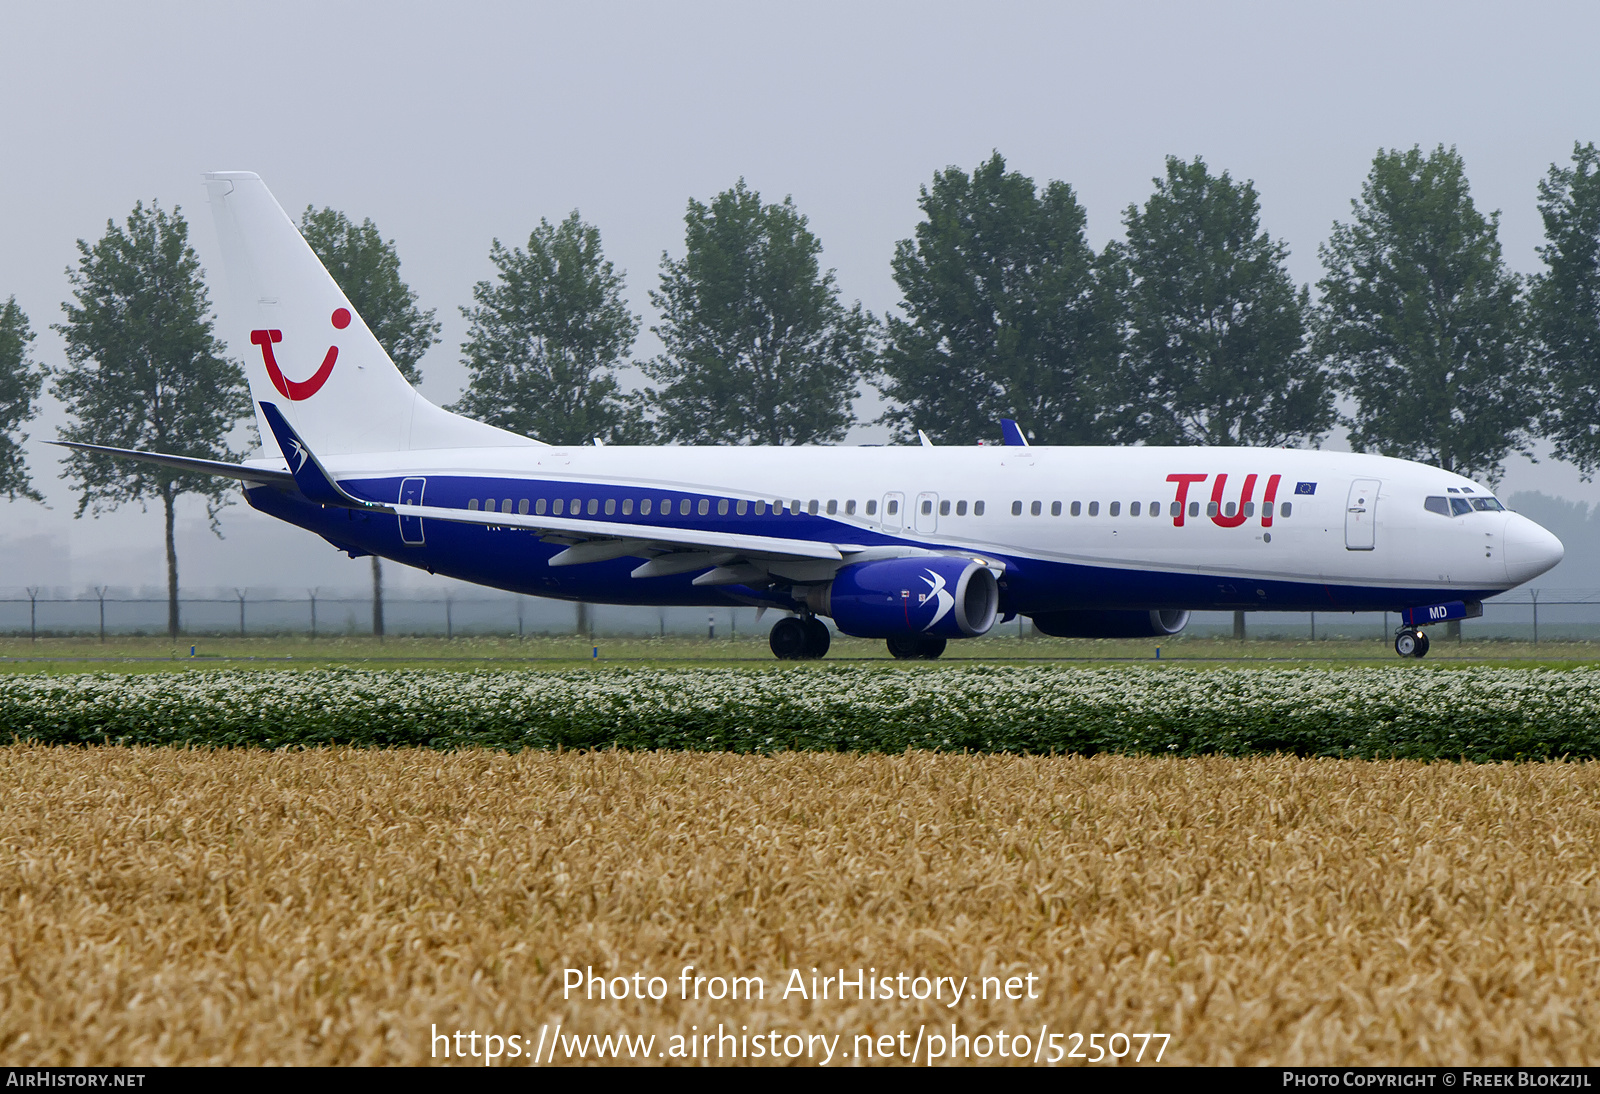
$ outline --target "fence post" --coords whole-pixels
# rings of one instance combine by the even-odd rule
[[[245,596],[246,590],[237,588],[235,590],[239,605],[239,628],[240,638],[245,637],[246,632],[245,617]]]
[[[525,597],[519,594],[517,601],[517,609],[518,637],[520,643],[524,638],[524,615]]]
[[[1315,613],[1314,611],[1310,613],[1310,641],[1314,643],[1316,641],[1315,618]]]
[[[1539,641],[1538,632],[1538,590],[1534,588],[1531,592],[1532,599],[1533,637],[1533,644],[1537,645]]]
[[[452,597],[448,594],[445,598],[447,633],[447,641],[453,640]]]
[[[105,595],[107,588],[106,586],[95,587],[99,604],[99,640],[102,645],[105,641]]]
[[[310,637],[314,641],[317,636],[316,589],[310,589],[308,593],[310,605],[310,623],[311,633]]]
[[[708,640],[715,640],[715,622],[713,613],[708,613]]]
[[[36,642],[36,612],[37,594],[39,591],[39,587],[28,587],[27,591],[30,601],[30,642]]]

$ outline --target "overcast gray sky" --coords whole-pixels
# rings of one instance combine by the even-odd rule
[[[1574,140],[1600,140],[1600,6],[1592,3],[818,3],[760,4],[67,3],[6,5],[0,56],[0,300],[14,292],[38,333],[35,358],[59,366],[58,320],[78,237],[93,241],[141,199],[183,206],[208,271],[217,259],[200,173],[220,169],[257,170],[291,214],[314,202],[374,220],[398,245],[405,277],[444,323],[443,341],[423,362],[425,394],[449,403],[465,379],[458,358],[471,284],[490,275],[489,240],[521,244],[541,216],[554,221],[576,208],[596,226],[647,326],[661,252],[680,253],[686,199],[707,199],[742,176],[769,201],[791,194],[817,234],[846,295],[881,315],[897,303],[888,257],[916,224],[918,187],[951,163],[969,169],[996,149],[1028,176],[1069,181],[1086,207],[1095,246],[1119,234],[1123,209],[1146,198],[1166,155],[1195,156],[1258,185],[1265,228],[1288,243],[1295,279],[1315,282],[1318,245],[1349,208],[1378,148],[1455,145],[1465,158],[1478,207],[1502,211],[1501,238],[1513,269],[1538,269],[1535,187],[1552,162],[1568,162]],[[32,470],[50,505],[0,502],[0,586],[162,583],[159,517],[131,512],[74,521],[75,498],[57,478],[56,449],[31,445]],[[186,586],[361,586],[368,570],[310,536],[239,506],[224,515],[225,541],[209,536],[198,504],[184,510],[180,556]],[[1503,486],[1600,501],[1569,467],[1515,459]],[[62,418],[52,403],[31,432],[49,438]]]

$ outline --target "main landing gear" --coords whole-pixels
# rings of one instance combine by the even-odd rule
[[[1429,648],[1429,637],[1423,629],[1412,627],[1404,627],[1396,633],[1394,644],[1396,652],[1399,656],[1419,659],[1425,657]]]
[[[819,659],[826,655],[831,643],[831,634],[826,625],[813,616],[790,616],[779,620],[774,624],[769,634],[769,644],[774,656],[781,660],[800,660]]]
[[[912,659],[933,660],[938,659],[945,651],[948,642],[944,638],[913,635],[897,635],[887,639],[887,646],[892,656],[897,659]]]

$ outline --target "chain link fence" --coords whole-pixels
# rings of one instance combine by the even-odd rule
[[[385,631],[387,635],[432,637],[572,635],[729,637],[765,632],[782,613],[769,613],[758,621],[755,608],[708,608],[583,605],[535,597],[471,592],[465,595],[392,593],[383,599]],[[241,589],[180,598],[182,634],[193,636],[323,636],[372,634],[372,601],[369,593],[308,591],[299,595]],[[34,587],[0,591],[0,634],[13,637],[160,636],[167,632],[166,596],[100,587],[78,592]],[[1600,641],[1600,590],[1520,590],[1508,597],[1485,601],[1483,617],[1462,622],[1463,640]],[[1247,612],[1246,638],[1273,639],[1388,638],[1400,621],[1395,614]],[[1185,634],[1226,637],[1235,634],[1232,612],[1195,612]],[[1025,619],[996,625],[996,637],[1032,633]]]

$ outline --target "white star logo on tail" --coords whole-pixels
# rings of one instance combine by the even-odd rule
[[[309,453],[300,441],[292,439],[291,444],[295,461],[293,468],[294,473],[298,473],[304,465],[309,455]]]
[[[935,598],[938,604],[938,609],[932,620],[924,627],[924,631],[930,630],[934,626],[954,607],[954,597],[946,588],[946,582],[944,578],[930,568],[927,572],[929,577],[921,578],[930,585],[930,591],[921,598],[925,601],[929,597]]]

